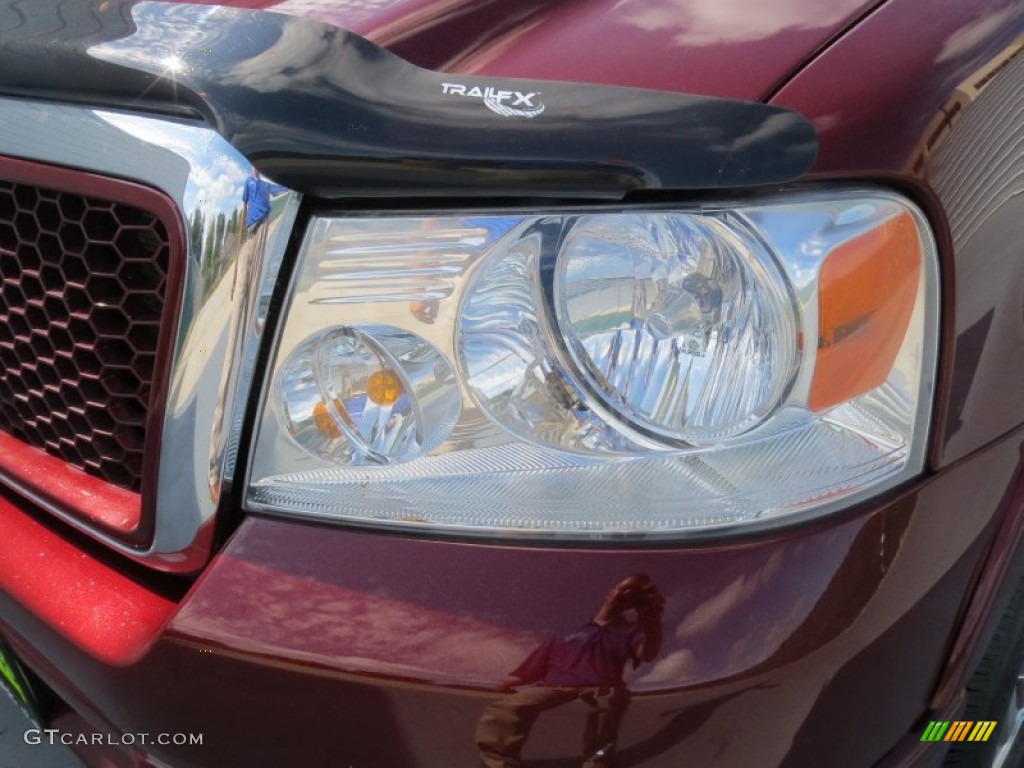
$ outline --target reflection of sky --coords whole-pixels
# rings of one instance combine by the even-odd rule
[[[829,28],[849,17],[867,3],[862,0],[776,0],[769,3],[753,3],[748,0],[716,0],[710,3],[703,0],[618,0],[611,14],[644,31],[667,31],[673,34],[673,42],[680,46],[699,46],[750,41],[764,38],[788,29],[800,30]]]
[[[224,14],[223,10],[214,6],[185,5],[174,8],[171,14],[163,4],[142,2],[132,8],[132,17],[137,29],[131,36],[118,40],[108,41],[91,47],[88,52],[90,56],[162,75],[168,72],[187,73],[187,68],[182,59],[182,54],[208,50],[213,43],[208,39],[210,32],[217,27],[204,24],[209,18]]]
[[[685,553],[614,554],[584,559],[564,573],[564,560],[500,548],[490,553],[472,552],[469,546],[390,540],[386,546],[341,531],[294,525],[282,541],[283,523],[267,522],[244,528],[174,618],[174,631],[245,651],[292,656],[346,671],[394,674],[447,684],[491,685],[517,666],[547,633],[575,625],[591,616],[605,583],[639,569],[642,559],[666,597],[663,650],[655,660],[628,674],[633,692],[692,684],[741,672],[764,662],[790,638],[799,637],[805,621],[837,579],[847,575],[843,562],[863,528],[849,524],[785,543]],[[860,610],[856,601],[836,616],[836,632]],[[863,582],[874,587],[878,580],[862,573]],[[380,562],[388,563],[386,576],[381,574]]]
[[[1022,11],[1021,7],[1015,5],[981,17],[958,29],[946,40],[939,54],[936,58],[937,63],[954,60],[970,52],[978,46],[987,43],[995,32],[1012,29],[1015,25],[1015,19],[1021,15]]]
[[[864,233],[899,211],[893,203],[883,198],[873,198],[865,196],[861,201],[852,198],[818,202],[811,200],[791,204],[748,209],[741,212],[766,238],[785,266],[785,270],[798,293],[815,284],[824,258],[836,247]]]
[[[227,217],[240,205],[243,187],[251,167],[247,160],[219,139],[212,129],[199,129],[192,125],[187,126],[119,113],[96,111],[99,117],[115,127],[131,135],[178,153],[190,162],[192,169],[183,199],[185,211],[201,210],[205,220],[210,221],[221,212]]]
[[[691,683],[748,669],[766,660],[792,637],[799,635],[803,624],[835,578],[843,560],[843,555],[853,543],[856,529],[848,527],[834,530],[816,540],[814,546],[795,541],[766,554],[758,567],[748,560],[742,570],[730,574],[727,566],[690,595],[667,594],[664,624],[666,631],[664,651],[651,666],[640,668],[631,683],[635,690],[683,680]]]
[[[443,682],[492,685],[495,678],[516,666],[541,640],[532,632],[512,630],[492,621],[384,594],[351,588],[325,580],[231,558],[226,560],[200,592],[193,596],[174,621],[176,630],[247,651],[280,654],[284,648],[293,656],[352,671],[399,675]],[[232,605],[230,614],[225,614],[223,604]],[[258,593],[252,589],[253,583],[263,585]]]
[[[402,0],[284,0],[273,7],[273,11],[333,23],[343,20],[347,29],[358,22],[368,20],[391,6],[401,5]]]

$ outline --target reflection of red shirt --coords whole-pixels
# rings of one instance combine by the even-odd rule
[[[637,624],[624,621],[614,621],[601,625],[591,621],[561,636],[554,636],[542,643],[511,675],[527,683],[550,686],[593,687],[623,686],[622,674],[627,661],[639,662],[638,649],[642,634]]]

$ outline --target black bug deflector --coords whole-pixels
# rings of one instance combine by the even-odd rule
[[[354,34],[324,24],[267,12],[152,2],[69,3],[46,0],[19,3],[0,1],[0,94],[203,117],[263,171],[295,190],[328,197],[478,194],[616,198],[635,189],[701,189],[765,185],[794,180],[810,168],[817,152],[813,127],[799,114],[761,104],[627,88],[443,74],[421,69]]]

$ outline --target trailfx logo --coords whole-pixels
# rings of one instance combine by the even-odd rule
[[[541,92],[526,92],[502,90],[489,86],[482,87],[476,86],[470,87],[462,84],[452,83],[441,83],[442,93],[446,95],[480,98],[486,107],[497,114],[506,117],[516,117],[533,118],[545,112],[545,106],[539,99]]]

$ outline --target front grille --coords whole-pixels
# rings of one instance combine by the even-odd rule
[[[170,258],[167,227],[156,215],[129,204],[0,178],[0,430],[118,487],[137,492],[141,491],[146,428]]]

